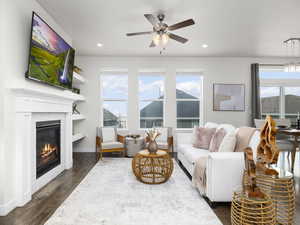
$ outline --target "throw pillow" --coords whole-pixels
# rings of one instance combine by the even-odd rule
[[[222,129],[218,129],[213,136],[209,147],[209,151],[212,152],[217,152],[219,151],[219,147],[226,134],[226,132],[224,128],[220,128]]]
[[[240,127],[237,131],[236,136],[237,140],[236,141],[235,152],[244,152],[244,149],[249,146],[249,142],[250,142],[252,136],[256,130],[256,128],[248,127]]]
[[[195,135],[193,139],[193,147],[198,148],[205,149],[209,149],[209,146],[212,138],[216,130],[216,128],[211,128],[195,127],[194,130],[194,135]]]
[[[235,147],[236,143],[236,132],[234,131],[230,132],[228,132],[223,139],[219,147],[219,152],[234,152]]]
[[[111,142],[115,142],[116,141],[116,137],[115,130],[114,128],[102,128],[102,133],[103,143]]]

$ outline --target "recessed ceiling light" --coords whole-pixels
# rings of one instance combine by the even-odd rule
[[[206,44],[202,44],[202,48],[207,48],[209,46]]]
[[[99,47],[102,47],[104,45],[100,43],[97,43],[98,48]]]

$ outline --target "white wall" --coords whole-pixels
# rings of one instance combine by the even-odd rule
[[[94,57],[82,56],[76,58],[76,64],[83,68],[87,83],[81,87],[81,92],[86,98],[86,102],[80,104],[79,108],[82,114],[86,115],[87,120],[80,124],[80,128],[83,132],[87,132],[87,137],[78,144],[75,149],[77,151],[95,151],[95,138],[96,126],[100,126],[100,86],[99,77],[102,69],[128,69],[129,81],[129,96],[137,96],[137,81],[138,71],[142,69],[164,69],[166,72],[166,95],[168,102],[165,108],[166,112],[165,125],[168,126],[176,127],[176,113],[175,90],[175,76],[176,70],[182,70],[189,69],[203,71],[204,83],[204,109],[203,122],[212,121],[219,123],[230,123],[236,126],[250,125],[250,115],[251,111],[250,106],[250,64],[255,62],[262,63],[281,63],[285,61],[284,59],[266,58],[261,59],[253,58],[231,58],[227,57],[221,58],[189,57],[116,57]],[[213,83],[242,83],[246,85],[246,108],[245,112],[216,112],[212,110],[213,106],[213,90],[212,92]],[[129,100],[128,114],[129,128],[131,132],[135,132],[138,128],[138,98],[136,97]]]
[[[45,10],[34,0],[1,0],[2,5],[1,6],[1,19],[4,23],[3,30],[1,26],[1,53],[5,56],[4,60],[1,64],[1,75],[2,89],[4,96],[4,105],[0,104],[2,115],[1,125],[5,131],[2,137],[3,150],[0,154],[0,164],[3,169],[0,174],[1,187],[0,190],[0,215],[5,213],[9,210],[14,207],[14,191],[12,188],[14,183],[14,179],[19,179],[14,176],[14,156],[19,153],[15,150],[14,141],[15,132],[14,109],[14,105],[11,99],[10,92],[10,88],[15,87],[22,87],[47,90],[55,93],[63,91],[61,90],[34,82],[26,80],[24,75],[27,69],[29,50],[32,11],[36,12],[50,24],[69,44],[72,44],[72,40]],[[2,70],[2,63],[4,66]]]

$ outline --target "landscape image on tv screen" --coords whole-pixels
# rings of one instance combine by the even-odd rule
[[[75,52],[73,48],[67,43],[38,16],[37,14],[33,13],[32,24],[32,31],[30,52],[29,61],[28,71],[26,75],[27,78],[50,84],[50,85],[59,86],[59,87],[71,89],[72,87],[73,69]]]

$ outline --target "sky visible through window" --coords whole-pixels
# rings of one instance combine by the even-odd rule
[[[201,79],[200,76],[194,75],[180,75],[180,74],[176,76],[176,88],[189,94],[195,97],[200,98],[201,89],[200,80]]]
[[[300,73],[298,72],[290,73],[292,72],[271,72],[264,71],[260,72],[260,79],[265,80],[271,79],[274,80],[284,80],[299,79],[300,81]],[[261,97],[268,97],[275,96],[279,96],[279,87],[263,87],[265,88],[261,89]],[[294,87],[292,88],[286,89],[286,94],[299,95],[300,95],[300,88],[298,87]]]
[[[111,112],[117,116],[127,117],[128,85],[128,76],[123,74],[120,75],[116,74],[117,75],[111,74],[113,75],[105,75],[101,76],[102,89],[103,107]],[[142,109],[152,102],[150,101],[164,97],[164,82],[165,76],[157,74],[153,75],[146,75],[142,74],[139,77],[139,98],[142,102],[140,104],[140,109]],[[200,98],[201,87],[200,82],[200,77],[196,75],[179,75],[180,76],[176,76],[176,88],[185,92],[195,97]],[[122,102],[116,100],[121,100],[125,102]]]
[[[126,75],[120,74],[122,75],[105,75],[101,76],[102,89],[103,107],[105,109],[114,114],[115,116],[120,117],[127,117],[127,110],[128,88],[128,76]],[[121,100],[122,101],[117,101],[117,100]]]

